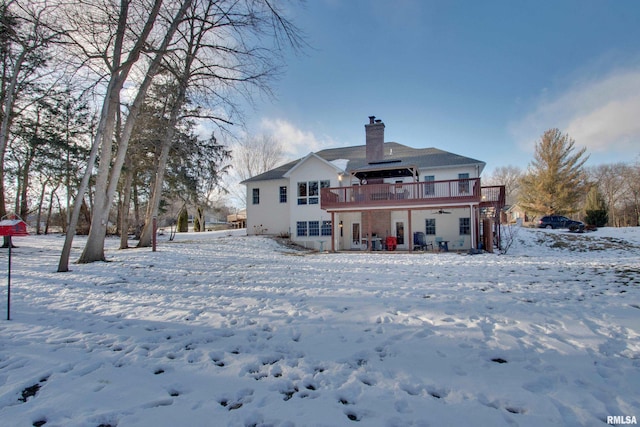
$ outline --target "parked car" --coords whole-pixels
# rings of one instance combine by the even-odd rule
[[[538,228],[545,228],[549,229],[564,228],[571,230],[569,231],[584,232],[585,224],[579,221],[575,221],[563,216],[557,215],[550,215],[544,216],[538,221]]]

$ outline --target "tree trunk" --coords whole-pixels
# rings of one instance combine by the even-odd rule
[[[2,159],[0,162],[0,183],[1,187],[0,194],[0,219],[4,218],[7,214],[5,204],[4,179],[4,162]],[[4,236],[3,241],[2,248],[9,248],[10,240],[8,236]]]
[[[141,238],[140,237],[141,231],[139,225],[141,224],[140,213],[140,203],[138,193],[138,187],[135,179],[132,185],[132,196],[133,200],[134,214],[135,228],[136,232],[135,234],[137,239]]]
[[[0,211],[0,218],[2,218],[7,214],[6,207],[6,200],[4,179],[5,175],[4,160],[9,137],[9,131],[11,126],[11,122],[14,115],[13,112],[17,90],[19,72],[26,57],[27,51],[23,50],[15,61],[12,71],[12,77],[8,89],[4,94],[4,102],[2,114],[2,120],[0,123]],[[2,248],[8,248],[11,244],[11,240],[8,236],[4,236]]]
[[[85,263],[104,260],[104,244],[110,208],[116,192],[117,185],[126,156],[129,142],[136,120],[153,79],[160,69],[162,60],[183,16],[193,0],[185,0],[178,11],[165,35],[162,43],[151,63],[141,84],[134,100],[129,109],[129,113],[120,139],[116,155],[114,160],[111,151],[112,146],[110,142],[112,133],[105,133],[103,140],[103,148],[96,183],[94,214],[92,218],[92,224],[85,248],[78,262]]]
[[[191,68],[196,55],[190,54],[185,59],[184,69],[181,72],[181,76],[178,83],[178,92],[174,101],[166,127],[166,131],[161,143],[161,150],[157,165],[156,164],[155,178],[148,204],[145,217],[145,224],[138,243],[138,247],[148,247],[152,245],[153,227],[153,217],[157,218],[158,214],[164,180],[164,176],[169,155],[176,132],[176,126],[179,120],[179,116],[186,99],[186,90],[191,74]]]
[[[204,208],[200,207],[196,207],[196,217],[198,218],[199,230],[196,230],[202,232],[206,231],[206,225],[205,221]]]
[[[125,171],[125,178],[122,191],[122,202],[120,208],[120,249],[128,249],[128,243],[129,213],[133,178],[134,172],[130,164],[131,162],[127,160],[128,166]]]
[[[42,213],[44,202],[46,190],[47,182],[48,184],[49,180],[46,180],[44,184],[43,182],[42,188],[40,192],[38,205],[36,219],[36,235],[40,235],[41,233],[40,226],[42,218]]]
[[[29,149],[28,157],[27,158],[23,170],[20,195],[19,216],[24,219],[26,219],[28,215],[28,194],[29,184],[30,168],[32,164],[34,158],[35,152],[33,149]]]
[[[14,213],[18,213],[19,215],[20,207],[20,196],[22,189],[22,181],[19,173],[16,182],[16,196],[14,201],[14,205],[12,209],[13,214]]]
[[[101,117],[89,155],[84,175],[79,186],[73,206],[73,212],[67,225],[67,230],[65,240],[61,254],[57,272],[65,272],[70,271],[68,267],[72,243],[76,230],[85,194],[88,188],[91,175],[103,135],[107,126],[109,110],[108,106],[112,101],[117,81],[110,82],[104,102]]]
[[[48,234],[50,225],[53,207],[54,198],[56,195],[57,187],[52,190],[46,219],[45,226],[44,235]]]
[[[150,247],[152,242],[153,229],[152,218],[157,217],[158,213],[164,179],[164,175],[175,131],[175,122],[172,126],[171,123],[162,141],[161,150],[155,173],[155,179],[149,199],[146,212],[144,226],[137,247]]]
[[[120,91],[123,83],[116,78],[113,82],[114,89],[103,106],[103,117],[104,121],[102,132],[98,131],[96,135],[101,154],[96,178],[91,223],[86,244],[78,262],[85,263],[105,260],[104,251],[104,243],[109,217],[112,198],[108,201],[107,192],[109,185],[109,179],[113,145],[113,137],[116,125],[116,117],[120,102]]]
[[[102,144],[102,153],[107,155],[101,159],[98,175],[101,184],[96,184],[96,202],[94,211],[104,210],[105,201],[101,194],[105,194],[107,187],[106,183],[111,155],[112,137],[114,133],[115,113],[120,106],[120,93],[131,69],[138,60],[148,36],[152,29],[161,7],[162,0],[156,0],[146,22],[143,30],[135,45],[131,50],[124,65],[120,62],[122,55],[122,48],[125,37],[129,3],[125,1],[121,2],[113,51],[112,72],[103,103],[98,127],[95,134],[85,173],[79,187],[69,224],[58,267],[58,272],[67,272],[72,242],[76,229],[84,197],[98,152]],[[79,262],[87,262],[104,259],[104,241],[106,230],[106,221],[104,213],[100,213],[91,223],[90,234],[93,238],[89,238]],[[110,150],[104,149],[107,144]]]

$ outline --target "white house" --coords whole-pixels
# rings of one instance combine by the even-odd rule
[[[393,142],[384,142],[384,123],[372,116],[365,126],[366,145],[323,150],[243,181],[247,188],[247,234],[290,235],[292,240],[308,247],[331,250],[413,250],[418,243],[422,249],[425,239],[429,248],[459,250],[466,250],[490,244],[487,218],[495,222],[504,203],[504,186],[480,187],[480,176],[485,166],[484,162],[434,148],[416,149]]]

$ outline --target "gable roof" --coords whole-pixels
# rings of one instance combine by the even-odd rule
[[[290,169],[282,176],[287,179],[293,171],[305,163],[308,159],[313,158],[317,159],[321,162],[333,168],[339,172],[343,170],[338,166],[323,158],[317,154],[312,152],[308,154],[308,155],[301,159]]]
[[[435,148],[428,148],[416,149],[394,142],[385,142],[384,147],[385,161],[394,161],[394,165],[412,165],[420,169],[424,169],[450,167],[476,165],[480,165],[480,172],[486,164],[481,161]],[[349,160],[345,172],[349,173],[354,170],[375,167],[366,162],[366,145],[354,146],[321,150],[313,154],[329,162],[344,159]],[[242,184],[253,182],[286,178],[287,172],[310,156],[305,157],[289,162],[269,171],[243,181]],[[383,167],[385,163],[379,163],[379,167]]]

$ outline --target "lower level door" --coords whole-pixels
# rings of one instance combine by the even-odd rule
[[[397,240],[397,246],[400,248],[406,249],[405,229],[405,225],[404,221],[395,221],[394,228],[395,233],[394,233]]]
[[[361,232],[360,223],[358,222],[353,222],[351,225],[351,249],[361,249]]]

